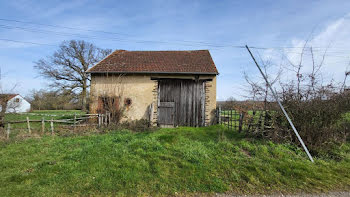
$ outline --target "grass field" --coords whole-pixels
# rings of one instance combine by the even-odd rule
[[[78,118],[81,115],[86,114],[80,110],[34,110],[34,111],[27,113],[21,113],[17,114],[13,113],[6,114],[5,118],[5,122],[18,121],[25,121],[27,117],[31,120],[40,120],[43,118],[46,120],[52,120],[50,119],[56,120],[69,119],[74,118],[75,114]],[[17,123],[15,124],[11,124],[11,127],[12,131],[10,136],[12,137],[24,132],[27,132],[27,123]],[[39,122],[31,122],[30,124],[32,132],[41,132],[41,123]],[[49,123],[46,123],[45,127],[48,132],[50,128],[50,127]],[[57,123],[54,124],[57,125],[61,125],[63,124]],[[6,126],[7,128],[7,123]]]
[[[47,136],[37,139],[30,139],[18,141],[0,142],[0,195],[5,196],[56,196],[87,195],[149,196],[172,195],[178,194],[187,195],[207,193],[236,193],[240,194],[257,193],[292,192],[317,192],[333,190],[348,190],[350,186],[350,144],[343,145],[338,151],[342,158],[338,161],[319,158],[315,158],[315,164],[309,162],[304,152],[300,149],[288,144],[277,144],[267,141],[256,140],[225,129],[219,126],[201,128],[185,128],[161,129],[154,132],[135,133],[127,130],[114,131],[104,134],[92,134],[88,136],[63,137],[55,136]]]
[[[41,120],[42,117],[45,117],[46,119],[50,119],[52,118],[56,120],[57,119],[65,119],[74,117],[74,114],[80,115],[85,113],[80,110],[35,110],[33,111],[28,113],[24,113],[18,114],[12,113],[6,114],[5,119],[5,121],[13,121],[26,120],[26,117],[29,117],[31,121],[32,120]]]

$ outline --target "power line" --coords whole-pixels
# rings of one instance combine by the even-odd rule
[[[95,36],[90,36],[79,34],[60,32],[49,30],[41,30],[30,28],[2,25],[0,25],[4,28],[15,28],[20,29],[24,31],[34,31],[38,33],[46,33],[51,32],[57,35],[73,35],[75,36],[96,39],[111,40],[123,42],[147,43],[163,44],[167,44],[189,46],[199,47],[202,46],[206,46],[218,48],[246,48],[242,45],[221,44],[201,41],[175,40],[170,41],[152,40],[140,40],[136,39],[116,38],[117,37],[109,38],[102,38]],[[43,26],[73,30],[79,30],[83,31],[100,33],[124,36],[135,37],[132,35],[124,33],[96,30],[81,28],[47,24],[28,21],[24,21],[11,19],[0,18],[0,21],[13,22],[25,24],[29,24]],[[280,46],[274,47],[263,47],[251,46],[252,49],[266,50],[285,49],[309,48],[311,47],[302,47],[288,46],[278,47]],[[329,47],[319,47],[315,46],[311,48],[317,49],[326,49]],[[331,48],[334,49],[336,48]]]
[[[58,46],[56,45],[42,43],[31,42],[23,41],[14,40],[8,39],[4,39],[0,38],[1,41],[5,41],[12,42],[21,43],[28,44],[41,45],[54,46]]]
[[[47,24],[31,22],[29,21],[23,21],[11,19],[0,18],[0,21],[4,21],[20,23],[25,24],[31,24],[43,26],[53,27],[57,28],[61,28],[73,30],[79,30],[92,32],[96,32],[108,34],[114,34],[119,35],[130,36],[132,35],[128,34],[113,32],[106,31],[94,30],[81,28],[71,27],[56,25]]]
[[[167,41],[141,40],[137,40],[118,38],[113,38],[93,36],[86,35],[74,33],[60,32],[49,30],[44,30],[32,28],[19,27],[17,26],[0,25],[0,28],[11,29],[18,29],[31,32],[49,34],[54,33],[52,34],[63,36],[70,36],[70,35],[79,37],[83,38],[98,39],[105,40],[109,40],[121,42],[149,43],[166,44],[189,46],[195,47],[199,47],[208,46],[218,48],[246,48],[242,45],[218,45],[207,42],[193,42],[197,44],[187,44],[191,41],[176,41],[179,42],[186,42],[186,44],[174,43]],[[289,50],[302,48],[303,49],[312,48],[310,47],[256,47],[253,46],[249,48],[260,50],[284,50],[284,52],[288,53],[303,54],[297,52],[291,51],[293,52],[287,51]],[[55,45],[40,43],[31,42],[14,40],[8,39],[0,39],[0,40],[21,43],[40,45],[44,45],[55,46]],[[339,52],[335,51],[330,51],[326,53],[340,54]],[[332,57],[339,57],[350,58],[345,56],[340,56],[332,55]],[[317,48],[321,49],[321,47],[311,47],[313,48]],[[310,55],[311,54],[303,53],[306,55]],[[1,21],[6,19],[0,19]],[[49,26],[55,26],[54,24]],[[77,27],[72,29],[78,29]],[[17,21],[15,20],[9,20],[12,21]],[[218,50],[216,49],[210,49],[213,50]],[[326,55],[329,56],[331,55]]]
[[[27,24],[31,24],[51,27],[68,29],[73,30],[80,30],[84,31],[102,33],[109,34],[113,34],[125,36],[133,36],[129,34],[120,33],[112,32],[97,30],[86,29],[82,28],[72,27],[63,26],[46,24],[33,22],[16,20],[0,18],[0,21],[14,22],[19,23]],[[181,40],[168,41],[142,40],[122,40],[124,41],[126,42],[131,41],[141,43],[155,43],[174,44],[179,44],[176,42],[189,43],[196,44],[214,47],[231,47],[228,45],[224,45],[206,42],[200,41],[195,41]],[[28,28],[20,27],[15,27],[7,26],[7,28],[12,27],[10,28],[14,28],[23,29],[21,30],[27,29],[28,31]],[[192,45],[184,44],[187,46],[191,46]],[[119,40],[119,41],[123,41],[121,40]],[[50,31],[53,32],[55,31]]]
[[[87,38],[103,39],[112,40],[122,41],[124,40],[118,39],[113,39],[103,38],[99,38],[95,36],[90,36],[79,34],[72,33],[60,32],[48,30],[40,30],[31,28],[27,28],[14,26],[0,25],[0,28],[9,29],[19,29],[23,31],[33,32],[36,33],[52,33],[56,35],[67,36],[72,35],[70,36],[75,36]]]
[[[32,42],[26,41],[22,41],[10,39],[4,39],[0,38],[0,41],[4,41],[11,42],[20,43],[27,44],[40,45],[53,46],[57,46],[57,45],[42,43]],[[216,49],[207,49],[210,50],[218,50]],[[236,46],[240,48],[242,47],[238,46]]]
[[[54,46],[58,46],[57,45],[44,43],[31,42],[27,41],[22,41],[10,39],[6,39],[0,38],[1,41],[13,42],[18,43],[28,44],[39,45]],[[327,57],[337,57],[346,58],[350,58],[350,56],[344,56],[328,55],[326,54]],[[234,48],[245,48],[245,46],[231,46]],[[292,52],[288,52],[286,53],[291,53],[300,55],[303,53]],[[220,48],[215,48],[213,49],[207,49],[210,50],[217,50]],[[260,47],[251,47],[249,48],[253,48],[257,49],[255,48],[261,49]],[[311,54],[304,53],[304,55],[309,55]]]
[[[0,18],[0,21],[14,22],[18,23],[27,24],[32,24],[36,25],[45,26],[51,27],[68,29],[73,30],[80,30],[84,31],[101,33],[110,34],[114,34],[118,35],[136,37],[133,35],[127,34],[125,33],[113,32],[98,30],[85,29],[83,28],[71,27],[56,25],[46,24],[42,23],[38,23],[27,21],[23,21],[11,19]],[[173,40],[173,42],[179,42],[192,43],[206,45],[213,45],[214,48],[216,44],[219,47],[233,47],[229,45],[224,45],[215,43],[211,43],[202,41],[198,41],[180,40]],[[164,42],[168,43],[168,41],[163,41],[145,40],[138,40],[141,42]],[[242,48],[242,46],[238,47],[241,48]]]
[[[144,40],[137,40],[121,38],[112,38],[104,37],[92,36],[74,33],[61,32],[49,30],[45,30],[30,28],[20,27],[16,26],[0,25],[0,28],[9,29],[18,29],[24,31],[37,33],[52,34],[62,36],[75,36],[83,38],[97,39],[102,40],[109,40],[121,42],[125,42],[146,43],[167,44],[178,45],[198,47],[202,46],[217,47],[232,47],[228,45],[226,46],[222,46],[210,44],[205,44],[205,42],[202,43],[204,44],[200,44],[200,42],[193,42],[196,44],[187,44],[191,42],[190,41],[186,41],[186,43],[180,43],[181,41],[174,42],[164,41]]]
[[[350,53],[349,56],[345,56],[335,55],[328,55],[327,53],[325,54],[313,54],[314,56],[318,55],[316,56],[321,56],[325,55],[327,57],[339,57],[346,58],[350,58]],[[291,52],[286,52],[287,54],[291,53],[294,54],[303,55],[301,54],[306,55],[313,55],[309,53],[305,53]]]

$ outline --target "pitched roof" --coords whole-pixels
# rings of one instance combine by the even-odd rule
[[[216,67],[208,50],[179,51],[136,51],[116,50],[104,59],[91,68],[86,72],[91,73],[103,73],[108,72],[113,73],[158,73],[201,74],[218,74]]]
[[[18,95],[20,94],[0,94],[0,101],[2,101],[4,99],[8,101],[9,100],[13,98]]]

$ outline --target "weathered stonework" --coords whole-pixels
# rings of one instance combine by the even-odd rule
[[[119,97],[120,101],[120,105],[124,105],[124,100],[127,98],[131,99],[132,104],[125,108],[124,116],[121,121],[132,120],[145,119],[149,119],[149,113],[150,107],[154,100],[152,92],[154,88],[156,81],[151,80],[150,76],[142,75],[130,75],[122,76],[112,75],[107,77],[100,75],[93,75],[91,85],[91,99],[90,110],[93,114],[97,112],[98,102],[98,96],[115,96]]]
[[[214,77],[212,81],[207,81],[205,84],[205,126],[212,125],[215,117],[216,101],[216,77]]]
[[[152,109],[153,109],[151,121],[151,123],[153,126],[157,126],[158,110],[158,81],[154,80],[154,86],[152,91],[153,99]]]
[[[141,119],[150,119],[152,125],[156,126],[158,117],[158,80],[151,80],[151,77],[164,77],[164,75],[150,74],[131,74],[127,75],[111,75],[107,77],[106,75],[91,75],[90,102],[90,113],[97,113],[98,101],[98,97],[105,95],[120,97],[120,105],[124,105],[124,100],[129,97],[133,103],[130,106],[126,108],[122,121],[136,120]],[[206,79],[210,78],[213,80],[205,82],[205,125],[211,125],[215,116],[214,111],[216,108],[216,76],[200,76],[199,79]],[[194,76],[186,75],[167,75],[166,78],[173,78],[194,79]],[[150,112],[152,116],[148,116]]]

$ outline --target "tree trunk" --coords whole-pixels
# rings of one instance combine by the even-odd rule
[[[4,123],[6,108],[7,110],[7,101],[3,102],[0,102],[1,107],[0,116],[0,129],[5,127]]]

